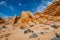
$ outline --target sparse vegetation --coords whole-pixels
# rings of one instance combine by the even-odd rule
[[[57,24],[52,24],[54,25],[50,26],[56,29],[59,27]]]
[[[32,33],[29,38],[36,38],[37,36],[37,34],[36,33]]]
[[[24,31],[24,34],[31,32],[34,32],[30,29],[28,29]]]

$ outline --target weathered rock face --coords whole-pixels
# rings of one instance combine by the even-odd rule
[[[48,7],[45,12],[38,12],[34,15],[32,12],[28,11],[24,11],[21,13],[21,17],[14,16],[14,18],[8,17],[8,20],[6,20],[5,24],[4,21],[1,17],[0,22],[1,23],[3,24],[0,24],[0,40],[60,40],[60,10],[59,12],[60,8],[60,1],[57,1],[55,2],[49,6]],[[1,20],[2,20],[2,21],[1,22]],[[6,23],[7,23],[7,24],[6,25]]]
[[[38,18],[41,16],[41,12],[36,12],[35,17]]]
[[[47,8],[45,12],[45,14],[53,15],[56,16],[60,16],[60,1],[55,1],[57,2],[52,2],[54,3],[47,7]]]
[[[15,16],[12,20],[12,24],[18,23],[17,22],[19,18],[19,17],[15,15]]]
[[[8,17],[8,20],[7,20],[9,24],[13,24],[17,23],[17,22],[19,18],[19,17],[15,15],[14,18]]]
[[[10,25],[12,18],[10,16],[7,18],[7,21]]]
[[[21,19],[28,18],[35,19],[35,17],[32,12],[28,11],[25,12],[24,10],[21,15]]]
[[[28,25],[29,21],[31,21],[35,20],[35,16],[33,15],[34,14],[29,11],[24,12],[26,11],[22,11],[20,19],[18,21],[19,26],[27,27],[26,26]]]

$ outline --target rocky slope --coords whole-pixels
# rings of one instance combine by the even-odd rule
[[[21,16],[19,17],[15,15],[14,18],[8,17],[9,18],[3,21],[3,19],[0,19],[0,40],[60,40],[60,1],[56,1],[49,6],[47,8],[44,12],[36,12],[36,14],[31,13],[33,12],[27,11],[22,11]],[[2,20],[2,21],[1,22],[1,20]]]

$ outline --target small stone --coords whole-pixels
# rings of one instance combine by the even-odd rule
[[[30,38],[36,38],[38,36],[36,35],[38,34],[34,33],[30,35]]]
[[[8,27],[2,26],[2,28],[6,28]]]
[[[8,40],[8,38],[4,39],[7,40]]]
[[[28,29],[24,31],[24,34],[31,32],[34,32],[30,29]]]
[[[54,29],[57,29],[58,25],[54,24],[50,27],[56,28]]]
[[[54,37],[56,38],[50,39],[53,40],[60,40],[60,38]]]
[[[50,39],[52,40],[58,40],[58,38],[56,37],[54,38]]]
[[[44,34],[44,32],[40,32],[40,34]]]
[[[50,40],[60,40],[60,34],[56,33],[56,37]]]
[[[54,39],[50,39],[53,40],[58,40],[58,38],[52,38]]]
[[[56,33],[56,37],[60,37],[60,34],[58,33]]]
[[[25,29],[22,27],[20,27],[20,29]]]
[[[4,36],[7,37],[11,34],[9,33]]]
[[[57,39],[60,40],[60,37]]]
[[[40,30],[39,34],[43,34],[46,33],[42,30]]]
[[[34,25],[31,25],[32,28]]]

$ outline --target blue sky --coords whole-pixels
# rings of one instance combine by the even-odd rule
[[[20,16],[21,12],[24,11],[30,11],[34,13],[36,12],[45,10],[47,6],[51,4],[51,3],[55,1],[53,0],[0,0],[0,16],[4,17],[5,18],[8,16],[14,16],[16,14],[18,16]]]

